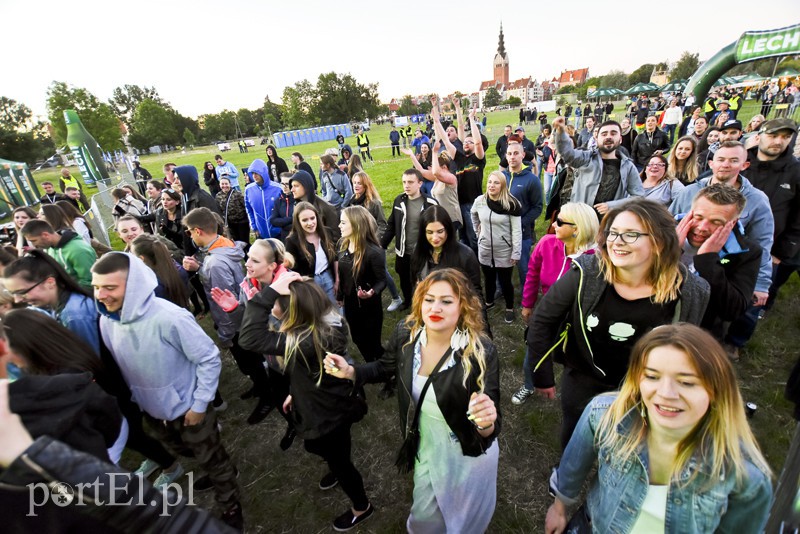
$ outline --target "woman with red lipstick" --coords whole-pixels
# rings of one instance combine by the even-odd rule
[[[496,438],[500,432],[499,393],[499,363],[495,347],[485,335],[480,301],[471,284],[463,274],[450,267],[432,271],[415,289],[411,313],[406,320],[398,325],[381,360],[354,367],[337,354],[327,354],[324,362],[326,374],[351,380],[358,386],[367,383],[379,382],[396,373],[400,416],[406,439],[403,449],[414,471],[413,502],[406,526],[409,532],[439,532],[484,533],[489,524],[495,508],[497,471],[499,453]],[[410,446],[409,436],[418,436],[418,446]]]
[[[679,324],[658,327],[641,338],[633,348],[629,369],[619,391],[595,397],[585,410],[557,468],[551,477],[550,488],[557,498],[546,514],[546,534],[559,534],[567,528],[566,507],[577,503],[586,480],[597,462],[597,473],[590,486],[585,506],[579,510],[572,522],[590,521],[592,532],[663,532],[667,533],[733,532],[745,534],[764,532],[772,494],[771,473],[749,426],[734,370],[724,349],[709,333],[694,325]]]
[[[534,365],[534,386],[544,395],[552,398],[556,392],[552,361],[549,357],[553,352],[565,366],[561,387],[562,428],[561,435],[562,447],[566,447],[573,430],[590,399],[598,394],[618,388],[628,368],[628,357],[635,342],[654,327],[679,321],[700,324],[709,298],[709,285],[705,280],[690,273],[680,262],[681,249],[678,243],[674,219],[662,204],[643,199],[633,199],[611,210],[603,217],[597,238],[598,254],[578,256],[567,271],[543,297],[529,322],[527,342]]]

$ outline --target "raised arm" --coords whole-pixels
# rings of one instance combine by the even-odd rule
[[[456,120],[458,125],[457,130],[458,139],[463,143],[466,136],[463,126],[463,112],[461,106],[460,99],[456,98],[454,102],[454,106],[456,111]]]
[[[432,109],[431,113],[435,132],[437,139],[444,143],[445,150],[447,151],[451,159],[455,159],[456,148],[449,140],[445,131],[441,123],[438,107],[438,98],[435,96],[431,97]],[[438,151],[437,149],[434,153],[434,160],[436,159],[435,156]]]
[[[438,180],[446,184],[451,185],[457,184],[457,178],[447,169],[440,166],[439,163],[437,154],[440,146],[440,140],[437,139],[433,149],[435,154],[432,158],[432,164],[433,176]]]
[[[433,171],[429,169],[424,169],[416,157],[414,153],[411,149],[403,148],[402,147],[401,151],[410,157],[413,166],[421,173],[423,177],[429,181],[435,181],[435,177]],[[431,159],[435,160],[436,156]]]
[[[471,135],[475,144],[474,152],[476,157],[479,159],[485,159],[485,153],[478,123],[476,119],[477,105],[470,110],[469,117],[471,128]]]

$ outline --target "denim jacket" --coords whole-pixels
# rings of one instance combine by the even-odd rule
[[[642,446],[636,456],[623,461],[615,455],[615,451],[597,445],[596,434],[601,418],[615,399],[615,394],[595,397],[584,411],[559,465],[551,477],[550,486],[561,501],[568,505],[576,504],[583,484],[597,460],[597,474],[592,481],[587,498],[587,508],[594,532],[611,533],[629,533],[636,521],[648,490],[648,456],[646,447]],[[710,466],[696,453],[679,477],[686,481],[696,469],[699,473],[693,481],[682,487],[671,481],[666,504],[665,534],[685,534],[723,532],[742,534],[762,532],[767,518],[772,498],[772,487],[769,477],[748,460],[746,477],[738,486],[734,476],[722,476],[716,484],[709,484],[708,471]],[[637,415],[633,409],[618,426],[618,431],[626,432]]]

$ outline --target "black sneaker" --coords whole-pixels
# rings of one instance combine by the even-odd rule
[[[387,382],[379,392],[378,395],[379,399],[385,400],[393,396],[395,392],[395,388],[393,383]]]
[[[361,514],[357,516],[353,514],[351,509],[348,510],[333,521],[333,528],[337,531],[342,532],[350,530],[360,523],[367,520],[374,513],[374,509],[369,503],[367,510]]]
[[[214,487],[209,475],[206,474],[196,479],[193,484],[193,490],[200,493],[205,492],[210,490]],[[238,479],[240,473],[236,467],[235,470],[236,478]]]
[[[323,490],[328,490],[333,488],[339,484],[338,480],[336,476],[332,472],[328,472],[325,476],[323,476],[319,483],[319,488]]]
[[[222,514],[220,518],[225,524],[239,531],[243,531],[243,516],[241,504],[237,502],[224,512]]]
[[[280,446],[281,450],[286,451],[291,447],[296,436],[296,431],[294,427],[287,427],[286,432],[280,442]]]
[[[267,417],[274,407],[268,400],[261,398],[259,402],[253,411],[247,419],[247,423],[250,425],[254,425],[261,422]]]

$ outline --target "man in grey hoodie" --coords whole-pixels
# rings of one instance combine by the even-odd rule
[[[157,277],[139,258],[127,253],[112,252],[102,257],[92,268],[92,283],[99,313],[101,335],[132,393],[132,397],[142,410],[149,432],[176,452],[186,456],[193,456],[209,474],[194,481],[195,489],[213,487],[217,504],[222,512],[220,519],[241,530],[243,523],[236,469],[221,442],[216,414],[211,404],[218,386],[221,363],[219,350],[194,319],[190,312],[154,295]]]
[[[204,289],[211,304],[211,315],[217,327],[217,333],[221,347],[229,349],[242,373],[250,377],[254,384],[248,396],[258,397],[259,401],[255,409],[247,419],[248,424],[255,424],[264,420],[274,406],[269,402],[271,398],[268,377],[260,354],[243,349],[238,342],[244,307],[239,307],[229,312],[221,307],[213,298],[215,291],[228,292],[238,298],[245,272],[243,262],[245,254],[238,244],[218,234],[216,216],[207,208],[197,208],[186,215],[182,221],[199,252],[194,256],[186,256],[183,261],[184,268],[188,271],[195,271],[199,273]]]

